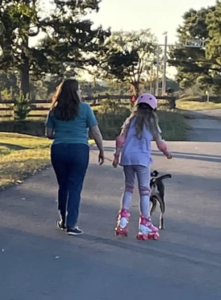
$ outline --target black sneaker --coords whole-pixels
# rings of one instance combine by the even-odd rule
[[[79,228],[77,225],[75,228],[69,228],[68,226],[67,230],[67,234],[70,235],[76,236],[84,234],[82,233],[84,232],[80,229]]]
[[[58,229],[63,230],[67,229],[66,228],[66,227],[63,221],[62,220],[58,220],[60,221],[57,221],[57,224],[56,222]]]

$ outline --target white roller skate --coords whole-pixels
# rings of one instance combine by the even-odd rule
[[[115,229],[117,237],[118,235],[127,237],[128,235],[128,226],[130,214],[128,210],[123,209],[119,211],[119,213],[117,221],[117,227]]]
[[[140,240],[146,240],[150,239],[154,240],[158,240],[159,236],[158,228],[153,225],[151,221],[151,218],[146,217],[142,216],[140,216],[140,219],[139,232],[137,235],[137,239]]]

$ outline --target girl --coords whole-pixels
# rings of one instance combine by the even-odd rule
[[[138,183],[140,198],[140,210],[141,214],[139,224],[139,232],[137,236],[138,239],[159,238],[158,229],[151,222],[149,205],[150,199],[150,164],[152,163],[151,154],[151,141],[155,139],[158,149],[169,159],[173,158],[171,154],[168,150],[166,143],[161,137],[157,116],[154,111],[157,107],[157,100],[152,94],[141,94],[137,100],[135,108],[123,126],[120,136],[117,137],[116,144],[116,150],[114,157],[113,166],[116,168],[119,163],[119,158],[121,150],[122,150],[120,165],[123,166],[125,178],[125,190],[122,199],[122,205],[117,222],[116,233],[118,235],[123,235],[127,236],[128,232],[127,226],[129,221],[130,214],[130,210],[134,188],[135,176],[136,175],[138,179]]]
[[[94,139],[100,152],[98,159],[101,165],[104,161],[104,154],[102,142],[102,137],[96,119],[92,110],[88,104],[81,102],[81,88],[76,80],[69,79],[63,82],[58,88],[53,98],[52,108],[50,110],[46,124],[46,134],[48,138],[54,140],[51,149],[51,161],[56,175],[59,188],[58,191],[58,208],[60,215],[60,220],[56,223],[59,229],[66,230],[68,235],[79,235],[83,233],[81,229],[77,225],[82,188],[89,161],[88,129],[90,129],[92,138]]]

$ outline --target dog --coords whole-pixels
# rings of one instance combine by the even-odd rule
[[[160,212],[159,229],[161,230],[165,229],[164,220],[164,215],[166,207],[165,200],[165,186],[163,182],[164,179],[168,178],[172,178],[172,176],[171,174],[167,174],[160,176],[158,171],[155,170],[151,172],[151,178],[150,183],[151,193],[150,197],[151,207],[150,214],[151,216],[156,209],[157,205],[158,202],[160,207]]]

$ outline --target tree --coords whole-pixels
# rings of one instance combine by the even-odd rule
[[[0,100],[3,92],[4,94],[9,95],[12,97],[14,96],[14,93],[18,92],[17,85],[17,77],[15,73],[13,72],[7,72],[0,71]]]
[[[140,84],[146,82],[148,78],[151,67],[154,63],[156,52],[156,39],[154,35],[153,35],[148,28],[147,30],[136,31],[132,32],[114,32],[107,40],[105,44],[105,48],[103,52],[101,52],[100,63],[100,69],[102,70],[104,78],[114,79],[120,82],[128,83],[132,86],[135,96],[139,95],[140,89]]]
[[[185,13],[183,18],[185,23],[177,29],[179,42],[177,46],[171,48],[169,64],[178,68],[177,80],[182,88],[188,88],[197,82],[204,91],[212,87],[214,89],[220,89],[220,78],[221,66],[219,45],[221,36],[219,30],[220,23],[218,23],[219,17],[215,18],[221,10],[221,6],[219,2],[214,6],[197,10],[192,9]],[[185,41],[189,39],[200,39],[205,43],[205,47],[200,49],[191,47],[185,47]]]
[[[92,30],[92,22],[88,20],[83,19],[90,11],[94,10],[98,11],[100,0],[73,0],[65,1],[56,0],[52,1],[51,12],[47,11],[47,15],[43,14],[41,7],[43,0],[2,0],[0,6],[0,17],[2,32],[0,39],[0,44],[2,51],[0,58],[0,68],[4,70],[16,70],[20,72],[21,89],[25,97],[29,92],[29,87],[30,75],[36,80],[43,76],[51,73],[57,75],[64,76],[65,71],[80,69],[84,67],[86,63],[97,63],[94,59],[94,53],[100,50],[101,45],[105,37],[109,35],[109,31],[103,31],[101,27]],[[30,37],[38,37],[41,32],[45,34],[44,38],[37,47],[29,47],[29,41]]]
[[[206,21],[208,34],[209,39],[208,37],[206,48],[206,58],[213,63],[212,68],[214,71],[221,72],[221,46],[220,48],[221,42],[221,1],[217,1],[216,5],[214,8],[209,10],[206,17]]]
[[[35,36],[39,33],[39,29],[36,25],[38,21],[37,11],[36,6],[36,1],[31,1],[27,0],[23,1],[15,1],[3,0],[0,5],[0,18],[3,30],[0,39],[0,44],[2,51],[0,62],[0,68],[6,71],[9,70],[17,70],[20,74],[20,85],[24,95],[27,95],[29,91],[29,49],[28,44],[30,36]]]

